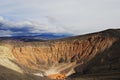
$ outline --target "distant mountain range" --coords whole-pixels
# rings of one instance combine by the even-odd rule
[[[14,36],[6,37],[2,37],[2,40],[4,38],[5,39],[9,38],[8,39],[12,38],[10,39],[15,39],[28,40],[48,40],[57,39],[64,38],[72,36],[72,34],[65,34],[51,33],[43,33],[39,34],[36,34],[32,35],[34,34],[22,36]]]
[[[62,34],[58,36],[58,34],[47,34],[45,33],[40,35],[32,36],[20,36],[8,37],[0,38],[0,80],[66,80],[116,80],[120,80],[120,29],[109,29],[104,31],[93,33],[82,35],[75,36],[67,38],[64,38],[63,37],[67,37],[70,35],[62,35]],[[51,40],[41,40],[43,38],[50,39],[57,38],[61,38],[62,36],[63,39]],[[40,41],[38,38],[41,38]]]

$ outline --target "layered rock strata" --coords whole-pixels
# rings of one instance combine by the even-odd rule
[[[66,77],[76,73],[82,74],[97,73],[106,71],[107,74],[109,71],[110,70],[115,72],[119,72],[120,68],[118,67],[120,67],[119,62],[120,64],[120,49],[119,51],[120,45],[120,36],[118,35],[120,32],[119,30],[108,30],[106,31],[99,32],[97,33],[89,34],[81,36],[72,37],[63,39],[54,40],[42,41],[44,42],[37,41],[27,42],[19,40],[6,40],[1,39],[0,42],[0,65],[7,67],[9,67],[8,68],[21,73],[27,73],[39,76],[46,76],[55,75],[57,79],[59,75],[60,76]]]

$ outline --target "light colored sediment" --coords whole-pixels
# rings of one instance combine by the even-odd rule
[[[47,76],[51,77],[55,76],[56,78],[60,77],[58,76],[65,77],[77,72],[82,72],[86,67],[88,63],[98,55],[102,55],[104,51],[109,50],[114,43],[118,41],[119,41],[119,37],[110,36],[110,34],[108,35],[103,35],[106,33],[95,33],[97,34],[86,35],[88,36],[77,37],[66,39],[57,40],[41,42],[32,42],[14,41],[15,40],[8,41],[8,40],[0,42],[0,65],[4,66],[20,73],[28,73],[33,74],[39,76]],[[103,59],[100,58],[101,62]],[[111,55],[108,56],[112,57]]]

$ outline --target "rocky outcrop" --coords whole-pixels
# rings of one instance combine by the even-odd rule
[[[65,75],[66,77],[69,76],[74,73],[75,74],[84,74],[104,72],[108,73],[110,69],[112,73],[113,69],[115,71],[113,72],[120,70],[119,66],[120,60],[120,49],[119,51],[120,43],[120,36],[118,35],[120,32],[119,30],[107,30],[101,32],[79,36],[64,39],[52,40],[45,41],[39,42],[41,41],[26,42],[18,40],[1,40],[0,43],[0,58],[6,57],[8,60],[10,57],[10,61],[15,64],[16,64],[16,66],[20,68],[23,73],[28,73],[33,74],[39,76],[48,76],[58,74],[62,76]],[[19,69],[16,70],[20,71]]]

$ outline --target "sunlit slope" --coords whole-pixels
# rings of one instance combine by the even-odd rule
[[[20,67],[11,61],[14,61],[14,58],[12,53],[10,49],[11,48],[9,48],[5,46],[0,46],[0,65],[13,70],[18,72],[23,73],[23,70],[19,68]]]
[[[89,34],[81,36],[72,37],[64,39],[53,40],[43,41],[29,41],[25,42],[20,40],[14,40],[16,39],[10,40],[1,39],[0,44],[0,65],[5,66],[5,67],[18,72],[21,73],[27,73],[37,76],[41,76],[43,77],[52,75],[56,75],[56,77],[58,77],[57,75],[65,75],[65,77],[69,76],[75,73],[83,74],[94,73],[101,71],[101,73],[108,69],[110,67],[106,67],[104,68],[105,65],[110,66],[110,65],[115,66],[117,66],[116,70],[113,71],[116,72],[120,70],[119,65],[120,53],[119,49],[120,45],[120,37],[119,35],[120,31],[118,30],[108,30],[100,32],[97,33]],[[96,68],[98,66],[103,66],[103,68],[102,69]],[[106,73],[109,73],[109,71],[106,71]],[[116,64],[113,63],[116,62]],[[112,70],[112,69],[113,68],[109,69]]]

